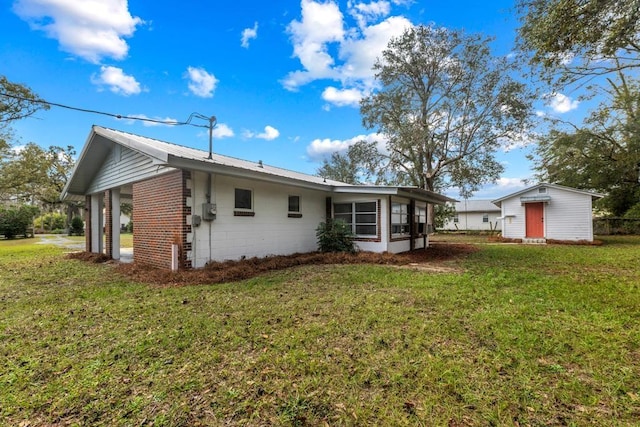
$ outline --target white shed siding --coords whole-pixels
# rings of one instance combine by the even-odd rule
[[[174,168],[162,167],[153,164],[150,158],[127,148],[115,145],[106,158],[104,162],[98,171],[87,192],[89,194],[103,191],[123,185],[142,180],[175,170]]]
[[[550,197],[549,201],[544,203],[544,237],[548,239],[561,240],[593,240],[592,215],[592,196],[589,194],[566,190],[552,186],[546,187],[546,193],[540,193],[538,185],[530,191],[523,192],[502,200],[502,237],[518,239],[526,237],[525,207],[521,201],[521,197],[528,197],[546,195]]]
[[[525,208],[521,204],[518,196],[513,198],[507,199],[502,202],[502,214],[503,218],[502,223],[502,233],[503,237],[516,239],[523,238],[526,232],[525,225]]]
[[[213,174],[211,202],[217,204],[217,215],[214,221],[203,221],[199,227],[192,227],[192,263],[195,268],[204,266],[209,259],[217,261],[247,257],[262,257],[270,255],[282,255],[300,252],[309,252],[317,250],[315,231],[319,223],[325,221],[325,208],[326,192],[309,190],[267,183],[256,180],[241,179]],[[207,173],[192,172],[191,188],[192,215],[202,215],[202,204],[206,202]],[[235,188],[251,189],[253,193],[253,210],[256,216],[234,216]],[[300,196],[302,218],[288,218],[288,195]]]
[[[592,221],[592,203],[591,196],[587,195],[563,190],[555,188],[547,188],[548,193],[551,197],[551,202],[545,205],[545,218],[546,238],[558,240],[593,240]]]

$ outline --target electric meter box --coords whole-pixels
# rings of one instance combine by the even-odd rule
[[[210,221],[215,220],[217,212],[216,204],[208,203],[203,203],[202,219],[206,221]]]

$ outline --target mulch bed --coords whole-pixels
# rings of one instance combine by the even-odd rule
[[[160,285],[177,286],[193,284],[209,284],[245,280],[272,271],[280,270],[303,265],[358,264],[393,265],[400,266],[428,264],[461,258],[478,250],[476,246],[465,244],[454,244],[432,243],[429,248],[399,254],[383,253],[361,252],[355,254],[339,253],[307,253],[284,256],[272,256],[261,258],[253,258],[236,261],[212,262],[205,267],[200,269],[182,270],[174,272],[145,265],[135,264],[114,264],[117,271],[135,281]],[[105,255],[83,252],[69,253],[68,258],[97,263],[105,262],[109,260]]]

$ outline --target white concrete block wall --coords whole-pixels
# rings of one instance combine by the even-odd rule
[[[233,178],[225,176],[213,175],[211,200],[217,207],[216,219],[212,221],[202,221],[200,226],[192,228],[193,234],[192,248],[194,255],[194,267],[202,267],[211,259],[217,261],[273,255],[282,255],[300,252],[311,252],[317,249],[315,231],[319,223],[325,221],[325,192],[290,187],[253,180]],[[206,202],[207,173],[196,172],[192,174],[193,215],[202,215],[202,204]],[[253,196],[253,208],[254,216],[234,216],[235,188],[251,189]],[[302,218],[288,218],[288,195],[299,195]]]

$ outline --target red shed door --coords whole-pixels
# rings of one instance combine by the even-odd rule
[[[544,210],[543,203],[526,203],[525,206],[526,233],[526,237],[531,238],[544,238],[544,231],[543,220]]]

